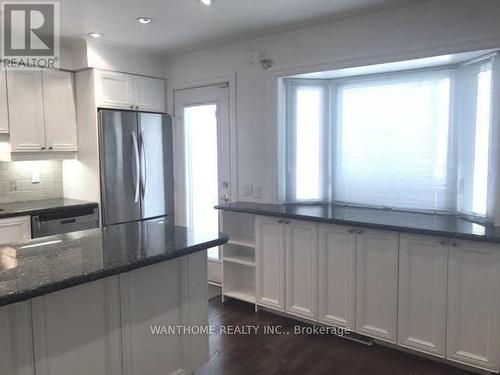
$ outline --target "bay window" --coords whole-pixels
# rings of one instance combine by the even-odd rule
[[[492,208],[494,158],[492,151],[492,95],[495,58],[473,64],[414,71],[407,71],[338,79],[285,79],[286,107],[285,151],[286,171],[283,191],[287,202],[322,201],[367,206],[437,212],[463,213],[483,217],[490,217]]]

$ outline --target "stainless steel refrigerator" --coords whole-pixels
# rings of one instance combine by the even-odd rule
[[[103,225],[129,222],[158,217],[165,217],[169,222],[173,222],[173,155],[172,122],[170,116],[162,114],[113,110],[99,110],[99,137],[101,181],[102,219]]]

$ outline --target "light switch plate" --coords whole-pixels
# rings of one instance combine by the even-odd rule
[[[242,186],[242,193],[243,197],[252,197],[253,191],[253,185],[251,184],[246,184]]]
[[[255,186],[253,197],[256,199],[262,199],[262,195],[263,187],[261,186]]]

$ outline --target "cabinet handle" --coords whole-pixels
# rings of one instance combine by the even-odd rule
[[[134,109],[134,105],[130,105],[130,108],[133,109]]]
[[[278,224],[282,224],[284,221],[285,220],[280,220],[279,219]]]
[[[457,245],[457,243],[456,242],[452,242],[451,245],[452,247],[456,247]]]
[[[289,224],[292,222],[289,220],[285,220],[284,224],[285,222],[285,224]]]
[[[353,233],[356,231],[353,229],[349,229],[349,231],[348,232],[352,234]]]
[[[137,105],[136,104],[135,109],[139,109],[139,106]]]
[[[441,240],[443,241],[440,241],[441,246],[442,245],[446,245],[446,241],[445,240]]]
[[[55,147],[51,146],[50,145],[49,150],[53,150],[54,148]]]
[[[45,147],[41,147],[41,150],[45,150]]]
[[[357,234],[361,234],[364,232],[361,230],[357,230]]]

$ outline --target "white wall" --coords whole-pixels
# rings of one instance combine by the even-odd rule
[[[500,47],[500,0],[439,0],[419,4],[300,29],[253,40],[171,57],[166,62],[169,92],[169,109],[173,112],[172,89],[236,74],[236,109],[237,147],[239,194],[239,200],[251,200],[241,195],[243,184],[263,185],[263,201],[274,202],[276,194],[276,80],[278,76],[303,72],[371,64],[465,51]],[[268,58],[274,59],[275,64],[270,70],[264,71],[258,62],[261,51]]]

